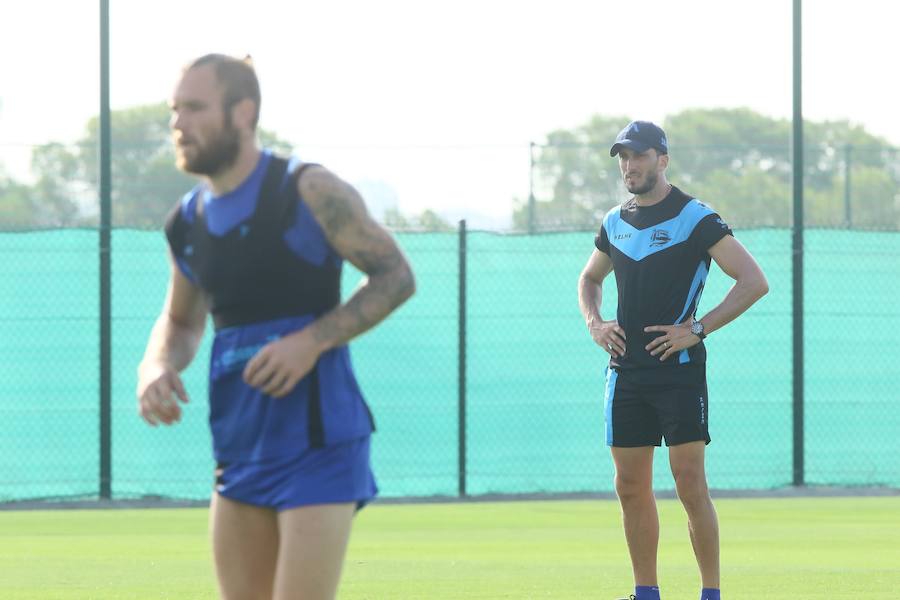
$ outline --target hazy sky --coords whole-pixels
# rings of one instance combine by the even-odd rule
[[[791,0],[645,0],[625,3],[600,0],[469,1],[338,0],[311,2],[196,0],[111,0],[111,68],[113,109],[166,100],[183,62],[210,51],[253,55],[263,88],[262,125],[294,143],[304,159],[324,163],[365,190],[392,189],[402,210],[412,212],[431,207],[454,219],[466,216],[478,223],[508,221],[514,198],[528,195],[528,144],[556,128],[577,126],[594,113],[658,120],[688,107],[746,107],[777,118],[791,116]],[[29,146],[50,140],[71,141],[82,135],[87,119],[98,112],[99,52],[98,0],[3,0],[0,41],[0,162],[17,175],[27,164]],[[900,118],[896,116],[897,3],[878,0],[804,0],[804,114],[811,119],[849,119],[900,146]]]

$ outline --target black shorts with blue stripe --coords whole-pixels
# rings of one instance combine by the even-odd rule
[[[606,442],[608,446],[627,447],[660,446],[663,440],[670,446],[696,441],[711,442],[708,430],[708,396],[704,363],[689,363],[669,367],[641,369],[608,369],[605,402]]]

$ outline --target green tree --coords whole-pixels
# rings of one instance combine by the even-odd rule
[[[177,169],[168,125],[169,111],[164,102],[114,111],[111,116],[112,220],[115,227],[160,228],[166,214],[179,198],[196,184],[195,179]],[[88,122],[85,136],[72,147],[51,143],[34,150],[33,171],[38,177],[38,186],[56,200],[80,197],[97,198],[99,186],[99,120],[96,116]],[[259,130],[261,144],[278,152],[289,153],[292,147],[272,132]],[[96,224],[97,204],[95,200],[92,206]]]
[[[453,226],[442,217],[432,210],[426,208],[416,219],[419,230],[432,232],[439,231],[451,231],[455,229]]]
[[[54,228],[76,226],[83,223],[78,207],[72,196],[56,189],[52,183],[42,178],[32,186],[14,180],[0,168],[0,228],[12,229]],[[49,155],[52,151],[48,148],[44,155]],[[61,161],[60,167],[65,169],[65,164]]]
[[[385,209],[382,221],[385,226],[395,230],[407,230],[411,228],[409,220],[402,214],[398,208],[394,207]]]
[[[618,164],[608,156],[609,143],[629,119],[625,117],[605,116],[596,115],[583,125],[571,130],[557,130],[549,133],[545,144],[540,145],[535,157],[533,174],[536,209],[533,216],[535,228],[541,230],[564,229],[589,225],[599,221],[605,211],[622,200],[622,192],[618,185],[619,177]],[[519,202],[514,210],[513,223],[517,229],[528,229],[531,218],[527,202]]]
[[[721,168],[711,172],[701,180],[690,184],[689,192],[721,214],[732,227],[767,226],[787,226],[792,218],[791,205],[791,187],[780,176],[755,165],[739,170]]]
[[[66,176],[70,171],[71,163],[67,161],[65,148],[59,144],[49,144],[36,150],[32,156],[39,162],[52,156],[59,169],[58,176],[52,181],[45,178],[39,179],[32,187],[13,179],[0,167],[0,228],[12,229],[52,228],[74,226],[82,223],[78,206],[75,200],[75,186],[66,186],[72,188],[72,192],[64,192],[56,186],[65,180]]]
[[[11,230],[34,226],[33,220],[34,207],[28,186],[11,179],[6,173],[0,170],[0,229]]]
[[[689,109],[673,115],[666,119],[663,125],[666,130],[672,155],[669,176],[685,186],[706,179],[710,174],[725,171],[736,173],[748,168],[753,167],[789,182],[791,177],[790,150],[790,121],[773,119],[744,108],[732,109]]]
[[[434,211],[427,209],[418,215],[408,216],[404,215],[397,207],[392,207],[385,210],[382,222],[385,226],[397,231],[427,231],[431,232],[440,231],[451,231],[456,228]]]
[[[811,213],[811,222],[825,226],[850,226],[869,229],[900,229],[900,188],[890,172],[882,168],[854,164],[851,170],[850,196],[844,193],[846,180],[843,175],[835,178],[834,183],[827,191],[814,193],[806,203],[807,212]]]
[[[742,226],[790,226],[792,161],[790,149],[791,123],[785,119],[774,119],[745,108],[731,109],[689,109],[670,116],[662,124],[667,131],[672,155],[668,175],[671,181],[717,208],[730,223]],[[900,229],[896,199],[900,183],[900,165],[897,152],[884,140],[847,121],[806,122],[804,169],[806,221],[810,226],[839,226],[844,224],[844,186],[849,147],[853,224],[864,226],[869,223]],[[596,228],[604,212],[626,197],[616,161],[608,157],[608,149],[618,130],[630,120],[625,117],[609,118],[596,116],[577,129],[551,132],[535,163],[536,226],[540,229],[567,227]],[[527,203],[516,202],[513,218],[514,226],[526,230],[529,218]]]
[[[31,169],[37,176],[37,180],[28,193],[33,206],[30,222],[33,226],[48,227],[68,227],[91,224],[90,214],[96,211],[97,200],[95,191],[84,178],[82,166],[79,161],[77,147],[70,147],[57,142],[51,142],[35,148],[32,153]]]

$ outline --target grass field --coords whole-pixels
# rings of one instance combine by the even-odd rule
[[[375,505],[363,510],[356,523],[339,598],[343,600],[582,599],[612,600],[628,593],[632,582],[616,504],[613,500],[486,503]],[[0,511],[0,597],[4,600],[149,599],[196,600],[216,597],[207,538],[205,509]],[[900,598],[900,497],[836,498],[718,499],[722,536],[724,598],[731,600]],[[699,588],[682,510],[677,501],[661,500],[660,584],[665,600],[696,600]]]

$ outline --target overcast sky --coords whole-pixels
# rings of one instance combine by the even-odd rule
[[[662,121],[666,115],[691,107],[747,107],[773,117],[791,117],[791,0],[720,1],[708,0],[609,2],[602,0],[470,1],[336,0],[321,2],[174,0],[111,0],[112,108],[163,101],[169,96],[182,63],[208,51],[253,55],[263,89],[262,126],[295,143],[304,159],[322,162],[382,200],[392,196],[407,213],[433,207],[450,218],[467,217],[486,224],[509,220],[513,197],[525,198],[528,190],[528,145],[556,128],[577,126],[594,113]],[[99,62],[99,0],[4,0],[0,29],[0,161],[17,176],[27,164],[29,146],[50,140],[71,141],[83,134],[87,119],[98,112]],[[806,0],[804,8],[804,114],[811,119],[848,119],[900,146],[900,118],[896,117],[897,3],[874,0]]]

